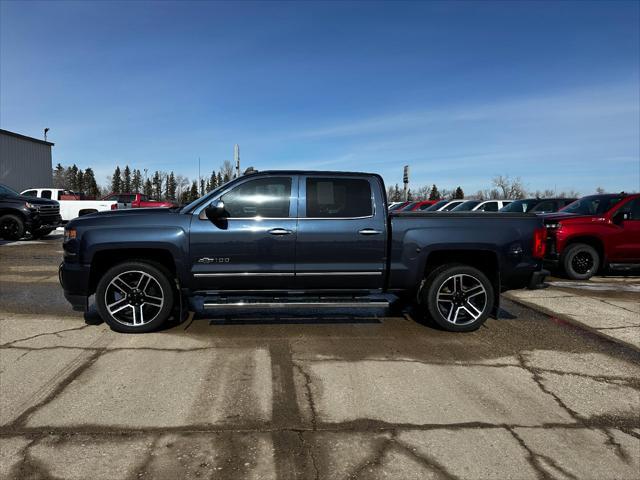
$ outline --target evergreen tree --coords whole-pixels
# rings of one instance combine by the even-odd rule
[[[143,193],[148,197],[152,197],[153,195],[153,187],[152,183],[150,179],[147,179],[145,183],[144,182]]]
[[[130,193],[132,189],[131,180],[131,171],[128,165],[126,165],[124,170],[123,177],[122,187],[124,193]]]
[[[218,187],[223,185],[225,183],[223,180],[223,178],[221,173],[220,170],[217,174],[216,186]]]
[[[53,184],[54,188],[65,188],[65,170],[59,162],[53,171]]]
[[[184,205],[190,203],[190,193],[189,189],[186,189],[181,193],[179,201],[181,205]]]
[[[114,171],[111,181],[111,189],[112,193],[122,193],[121,172],[121,171],[118,165]]]
[[[139,169],[134,169],[133,174],[131,182],[131,191],[134,193],[140,193],[141,191],[143,182],[141,173]]]
[[[153,194],[157,200],[161,200],[162,198],[162,181],[159,170],[158,172],[157,170],[154,174],[152,182],[153,186]]]
[[[84,193],[85,188],[84,181],[84,174],[82,170],[78,169],[76,176],[75,183],[73,190],[78,192],[79,193]]]
[[[76,190],[77,184],[77,180],[78,168],[74,163],[72,166],[67,168],[65,172],[65,176],[64,189],[72,190]]]
[[[192,185],[190,191],[190,201],[196,200],[198,197],[199,199],[197,182],[194,180],[192,183]]]
[[[209,182],[208,190],[210,191],[216,188],[218,184],[217,183],[217,179],[215,170],[213,170],[210,177]]]
[[[407,192],[407,199],[405,200],[409,201],[413,201],[414,200],[413,195],[410,189]]]
[[[464,193],[461,187],[459,185],[455,190],[453,198],[456,199],[464,199]]]
[[[437,188],[435,184],[433,184],[431,190],[429,194],[429,200],[439,200],[440,198],[440,193]]]
[[[176,191],[177,185],[174,173],[172,170],[170,174],[168,177],[167,184],[168,184],[167,193],[167,199],[170,200],[175,200],[176,198]]]
[[[96,198],[100,196],[100,190],[97,184],[93,170],[91,168],[87,168],[84,173],[84,190],[87,195]]]
[[[204,179],[200,179],[200,196],[204,196],[206,192],[205,185],[205,181]]]

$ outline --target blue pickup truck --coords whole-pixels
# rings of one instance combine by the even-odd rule
[[[500,291],[541,284],[547,272],[541,269],[546,245],[542,219],[533,214],[388,212],[384,184],[380,175],[363,173],[299,171],[270,171],[241,176],[184,207],[121,210],[87,215],[69,222],[65,230],[64,259],[59,272],[65,296],[76,310],[87,310],[89,297],[94,294],[97,312],[112,329],[122,332],[149,332],[189,309],[198,313],[246,310],[268,312],[296,310],[385,308],[392,303],[413,304],[417,310],[448,331],[470,331],[478,328],[490,315],[497,313]]]

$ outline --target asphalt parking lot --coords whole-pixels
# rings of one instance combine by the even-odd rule
[[[92,314],[73,312],[64,299],[56,277],[61,254],[61,236],[54,235],[44,241],[0,243],[0,376],[0,478],[131,479],[151,478],[292,479],[564,478],[573,479],[639,478],[640,466],[640,353],[505,299],[501,316],[470,335],[440,332],[407,316],[370,317],[193,319],[154,334],[126,335],[113,333]]]

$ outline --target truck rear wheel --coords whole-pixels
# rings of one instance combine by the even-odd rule
[[[494,302],[494,289],[492,284],[485,274],[473,267],[459,264],[449,264],[436,269],[427,277],[420,292],[420,302],[425,305],[430,317],[436,324],[445,330],[457,332],[466,332],[476,330],[485,322],[493,308]]]
[[[597,273],[600,263],[600,258],[598,253],[595,248],[587,244],[579,243],[575,243],[566,248],[562,256],[562,266],[566,274],[570,279],[577,280],[587,280]]]
[[[19,240],[24,235],[25,229],[24,223],[22,219],[15,215],[8,214],[0,217],[0,237],[6,240]]]
[[[140,261],[129,261],[117,265],[106,272],[99,281],[96,291],[96,307],[102,319],[115,331],[127,333],[141,333],[148,332],[158,329],[170,316],[173,308],[174,298],[174,288],[167,273],[159,266]]]

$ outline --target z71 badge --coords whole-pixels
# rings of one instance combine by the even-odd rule
[[[218,263],[229,263],[231,258],[227,257],[217,257],[213,258],[209,257],[203,257],[199,259],[198,258],[197,263],[207,264]]]

